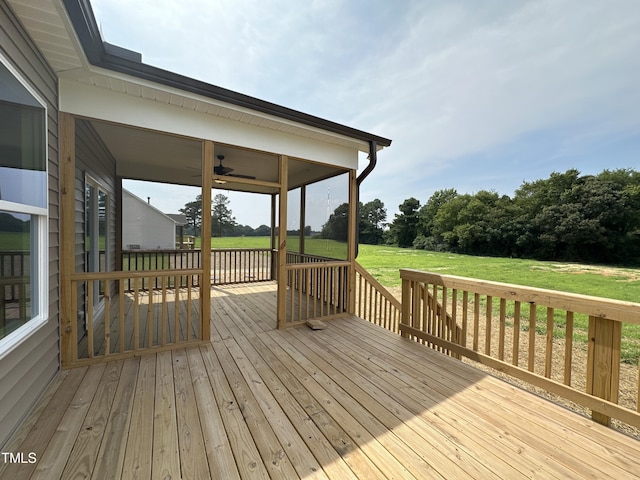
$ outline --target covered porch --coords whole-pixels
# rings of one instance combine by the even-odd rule
[[[276,330],[276,286],[274,282],[212,287],[211,341],[198,345],[71,369],[58,376],[5,451],[37,455],[37,463],[7,464],[1,474],[10,478],[136,478],[510,478],[636,478],[638,441],[497,379],[455,359],[354,316],[327,323],[327,329],[314,331],[304,327]]]
[[[354,311],[353,295],[357,232],[356,210],[359,180],[356,175],[359,152],[369,153],[372,168],[378,148],[375,138],[369,141],[334,132],[290,126],[284,134],[280,124],[263,121],[266,132],[252,124],[253,118],[233,119],[234,132],[221,128],[229,119],[212,121],[211,105],[200,99],[195,112],[175,114],[174,106],[144,98],[139,105],[150,115],[141,120],[121,96],[94,86],[104,78],[96,71],[89,80],[81,76],[73,88],[63,82],[65,112],[61,112],[61,151],[64,161],[61,168],[61,247],[60,257],[61,355],[63,368],[98,362],[114,354],[116,359],[141,354],[147,350],[164,350],[210,341],[210,288],[217,283],[274,279],[277,283],[277,307],[272,313],[279,329],[303,323],[311,318],[330,317]],[[198,228],[202,248],[196,252],[166,251],[126,252],[122,240],[122,179],[141,180],[199,187],[202,208]],[[244,192],[266,197],[270,204],[271,247],[260,252],[213,251],[210,247],[213,234],[212,195],[218,189]],[[304,251],[309,189],[329,181],[338,182],[346,209],[343,248],[338,256],[309,255]],[[149,320],[139,320],[140,305],[149,304],[143,314]],[[208,128],[211,121],[218,122],[213,132]],[[118,108],[104,109],[106,104],[118,104]],[[131,86],[129,80],[120,80],[123,87]]]

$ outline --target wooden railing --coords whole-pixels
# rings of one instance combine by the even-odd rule
[[[381,326],[398,334],[402,307],[400,301],[396,298],[368,272],[361,265],[356,262],[355,267],[356,278],[355,281],[355,315],[377,325]]]
[[[83,273],[76,273],[71,276],[71,312],[78,312],[78,321],[70,322],[68,334],[68,350],[63,352],[63,362],[65,366],[75,366],[108,359],[126,358],[149,351],[173,348],[177,345],[200,343],[203,329],[200,321],[199,290],[194,286],[199,285],[203,274],[202,270],[155,271]],[[103,301],[96,302],[95,291],[103,292]],[[149,289],[156,284],[160,286]],[[86,298],[78,297],[86,294]]]
[[[30,251],[2,251],[0,254],[0,338],[3,336],[6,328],[10,330],[14,327],[8,323],[18,322],[20,324],[28,320],[27,316],[30,305]]]
[[[305,253],[301,253],[294,251],[287,251],[286,254],[287,264],[312,263],[332,262],[339,261],[338,259],[334,258]]]
[[[212,285],[258,282],[272,280],[271,249],[212,249],[211,254],[212,275],[211,279]],[[122,252],[122,269],[133,271],[187,269],[201,269],[201,250],[127,250]],[[127,292],[132,286],[128,282],[126,286]],[[160,288],[156,283],[153,288]],[[187,285],[179,285],[184,288]]]
[[[348,310],[348,280],[349,262],[341,261],[333,261],[331,262],[316,262],[296,264],[288,264],[285,268],[287,280],[286,315],[285,326],[291,326],[303,323],[309,320],[339,316]]]
[[[638,355],[621,357],[623,327],[638,330],[640,326],[640,304],[480,280],[402,269],[402,313],[401,334],[436,349],[469,358],[590,409],[594,420],[608,425],[612,417],[637,428],[640,424],[640,401]],[[620,377],[627,379],[624,395],[619,394]]]

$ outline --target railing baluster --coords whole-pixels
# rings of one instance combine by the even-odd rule
[[[500,360],[504,360],[505,340],[506,318],[506,299],[502,298],[500,299],[499,328],[499,351],[498,356]]]
[[[534,371],[535,359],[536,321],[536,303],[530,303],[529,316],[529,338],[528,361],[528,369],[531,373]]]
[[[124,353],[125,349],[125,341],[124,337],[125,327],[125,313],[124,306],[125,294],[125,290],[124,281],[120,280],[119,283],[119,310],[118,314],[119,316],[119,330],[118,335],[119,349],[120,353]]]
[[[134,335],[133,342],[134,340],[133,350],[138,352],[139,348],[139,308],[140,302],[139,298],[140,292],[138,286],[138,277],[134,277],[134,287],[133,291],[134,299],[134,306],[133,304],[134,312],[134,322],[133,327]]]
[[[111,353],[111,286],[111,282],[105,279],[104,298],[105,303],[104,330],[104,355],[107,356]]]
[[[473,350],[477,352],[479,348],[479,333],[480,311],[480,296],[478,293],[474,293],[474,323],[473,346]]]
[[[545,377],[551,378],[552,370],[553,348],[553,341],[554,319],[554,309],[548,306],[547,311],[546,338],[545,359]]]
[[[94,286],[93,281],[89,281],[86,285],[87,285],[87,304],[85,308],[86,310],[86,320],[87,338],[88,344],[87,348],[88,352],[88,357],[93,359],[94,353],[93,321],[94,311]]]
[[[519,362],[519,353],[520,331],[521,307],[521,303],[518,301],[514,301],[514,316],[513,339],[512,362],[513,366],[518,366]]]
[[[492,298],[491,294],[486,296],[485,327],[485,354],[490,356],[491,352],[491,339],[492,329]]]
[[[455,343],[460,343],[460,338],[458,337],[457,324],[457,319],[458,297],[458,289],[452,289],[451,314],[451,323],[448,335],[447,336],[447,340],[452,341]]]
[[[462,338],[461,346],[466,347],[467,343],[468,325],[468,291],[464,290],[463,293],[463,305],[462,330],[461,334]]]
[[[564,371],[564,384],[570,386],[572,378],[573,352],[573,336],[574,316],[574,312],[570,311],[566,311],[565,336],[565,348]]]
[[[167,285],[166,287],[167,280],[167,276],[162,276],[162,293],[161,316],[161,345],[166,345],[166,329],[167,317],[166,313],[167,303]]]

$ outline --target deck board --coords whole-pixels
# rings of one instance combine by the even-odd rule
[[[1,478],[110,478],[133,479],[166,478],[200,479],[309,478],[463,478],[637,478],[640,442],[493,377],[479,370],[352,316],[329,321],[325,330],[314,331],[303,326],[280,331],[275,329],[275,285],[267,283],[212,288],[211,342],[201,347],[190,347],[65,371],[62,380],[53,383],[43,403],[8,446],[13,452],[37,453],[36,464],[0,464]],[[139,313],[140,339],[148,338],[147,317]],[[154,338],[162,338],[162,325],[152,324]]]

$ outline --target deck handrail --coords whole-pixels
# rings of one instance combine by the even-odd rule
[[[355,315],[377,325],[381,326],[396,333],[399,333],[400,318],[402,310],[402,304],[394,295],[357,262],[355,262],[355,272],[356,276],[355,283]]]
[[[640,427],[640,395],[638,366],[624,366],[631,369],[630,375],[635,382],[635,390],[622,406],[619,401],[619,386],[621,371],[621,340],[622,324],[640,325],[640,303],[629,302],[531,287],[440,274],[410,269],[401,269],[402,289],[402,321],[399,332],[404,336],[449,354],[463,356],[591,409],[593,419],[607,425],[615,418],[635,427]],[[461,334],[455,336],[443,326],[447,317],[452,319]],[[586,365],[578,365],[574,358],[581,347],[587,350]],[[587,337],[584,347],[574,338],[581,328]],[[543,309],[545,322],[537,323]],[[536,344],[544,343],[542,348],[536,348]],[[589,324],[584,329],[579,322]]]
[[[62,357],[63,367],[80,366],[108,360],[124,359],[147,352],[163,350],[202,343],[203,328],[197,287],[204,273],[202,269],[118,271],[106,272],[79,272],[70,274],[71,290],[71,312],[78,312],[79,317],[66,319],[63,326]]]
[[[348,275],[351,263],[347,261],[333,261],[286,264],[285,269],[287,285],[287,293],[284,322],[278,327],[293,326],[317,319],[334,317],[344,314],[347,310],[349,303]]]
[[[212,272],[211,285],[219,285],[268,281],[273,280],[272,269],[272,252],[270,248],[211,248],[211,268]],[[122,269],[126,271],[139,271],[201,268],[201,249],[188,250],[168,249],[135,249],[133,250],[124,250],[121,255],[122,261]]]

